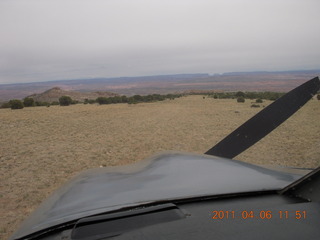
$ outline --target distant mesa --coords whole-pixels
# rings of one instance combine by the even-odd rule
[[[0,101],[7,101],[11,99],[22,99],[31,94],[31,96],[39,101],[49,101],[47,102],[57,101],[61,95],[67,95],[78,101],[84,101],[84,99],[95,99],[102,96],[116,96],[116,94],[109,92],[101,92],[101,89],[108,91],[114,91],[121,95],[131,96],[136,95],[161,94],[189,91],[207,90],[224,91],[267,91],[286,92],[301,84],[307,80],[320,75],[320,69],[316,70],[310,70],[279,72],[238,72],[211,75],[207,74],[187,74],[165,75],[152,76],[130,77],[108,78],[62,80],[54,81],[12,84],[0,84]]]
[[[119,96],[118,94],[110,92],[104,92],[100,91],[96,92],[82,92],[74,91],[64,90],[59,87],[54,87],[42,93],[29,95],[28,97],[40,102],[58,102],[60,97],[64,96],[68,96],[72,98],[72,99],[80,102],[84,102],[86,98],[87,99],[89,100],[93,99],[94,100],[99,97],[108,97]]]

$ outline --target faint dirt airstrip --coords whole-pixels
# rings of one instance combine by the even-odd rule
[[[54,106],[50,107],[25,108],[21,110],[0,109],[0,239],[7,239],[31,211],[54,190],[65,183],[69,179],[81,171],[91,168],[106,166],[124,165],[138,161],[160,151],[169,150],[174,150],[203,153],[242,123],[258,112],[262,108],[251,108],[248,100],[243,104],[238,103],[234,100],[216,100],[199,96],[189,96],[178,99],[154,103],[147,103],[132,105],[123,104],[113,105],[75,105],[67,107]],[[319,119],[320,111],[320,101],[312,100],[304,107],[279,128],[253,147],[236,158],[253,163],[305,167],[315,167],[319,165],[320,147],[320,123]]]

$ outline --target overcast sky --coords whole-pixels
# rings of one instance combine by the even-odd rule
[[[267,71],[313,69],[320,69],[320,0],[163,0],[0,0],[0,83],[27,82],[83,78],[153,75],[183,73],[219,73],[235,71]]]

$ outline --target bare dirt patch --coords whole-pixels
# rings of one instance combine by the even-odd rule
[[[229,133],[260,110],[262,108],[251,108],[248,100],[242,104],[232,100],[217,100],[200,96],[189,96],[174,100],[167,100],[162,102],[131,105],[126,104],[108,105],[76,105],[65,107],[56,106],[48,107],[26,108],[20,110],[0,109],[0,239],[8,238],[26,216],[34,209],[53,191],[79,172],[91,168],[129,164],[143,159],[155,153],[165,150],[174,150],[203,153]],[[320,101],[312,100],[275,131],[253,147],[236,158],[253,163],[305,167],[317,167],[320,162],[320,122],[318,117],[320,113]]]

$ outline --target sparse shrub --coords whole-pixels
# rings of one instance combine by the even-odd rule
[[[267,99],[270,99],[268,100],[274,101],[280,98],[283,94],[279,93],[271,92],[270,91],[269,96]]]
[[[175,95],[171,94],[167,94],[166,97],[167,98],[171,100],[174,100],[175,99]]]
[[[63,96],[59,98],[59,99],[60,106],[70,106],[68,105],[72,104],[73,100],[72,101],[71,97],[67,96]]]
[[[143,102],[144,99],[143,98],[141,95],[135,95],[131,98],[133,98],[135,102]]]
[[[133,97],[129,97],[128,100],[128,104],[137,104],[137,102]]]
[[[123,103],[127,103],[128,101],[127,97],[124,95],[122,96],[121,97],[121,102]]]
[[[125,96],[115,96],[113,97],[99,97],[96,99],[96,103],[97,101],[100,105],[103,104],[114,104],[126,102],[127,100]]]
[[[218,96],[216,94],[212,97],[215,99],[218,99]]]
[[[318,94],[317,97],[318,100],[320,100],[320,94]]]
[[[251,107],[254,108],[260,108],[260,105],[256,104],[252,104]]]
[[[154,101],[154,99],[153,95],[146,95],[148,96],[144,96],[143,99],[145,102],[150,102]]]
[[[59,105],[60,103],[56,101],[55,101],[50,104],[54,106],[55,105]]]
[[[23,102],[24,106],[27,107],[31,107],[35,106],[35,102],[33,98],[25,98]]]
[[[1,107],[2,108],[10,108],[10,106],[9,102],[6,102],[2,104]]]
[[[84,102],[84,104],[92,104],[96,103],[96,100],[90,99],[85,99]]]
[[[35,101],[35,106],[47,106],[51,104],[47,102],[43,102]]]
[[[240,91],[239,91],[234,95],[239,98],[242,97],[244,98],[245,97],[245,93]]]
[[[96,100],[96,102],[100,104],[100,105],[103,104],[108,104],[111,102],[107,99],[109,98],[103,97],[98,97]]]
[[[260,97],[259,99],[256,99],[256,103],[263,103],[263,101]]]
[[[13,99],[15,100],[10,100],[9,103],[10,107],[12,108],[10,109],[23,109],[24,107],[23,102],[21,100]]]
[[[237,100],[238,103],[244,103],[245,102],[245,98],[243,97],[238,97]]]

